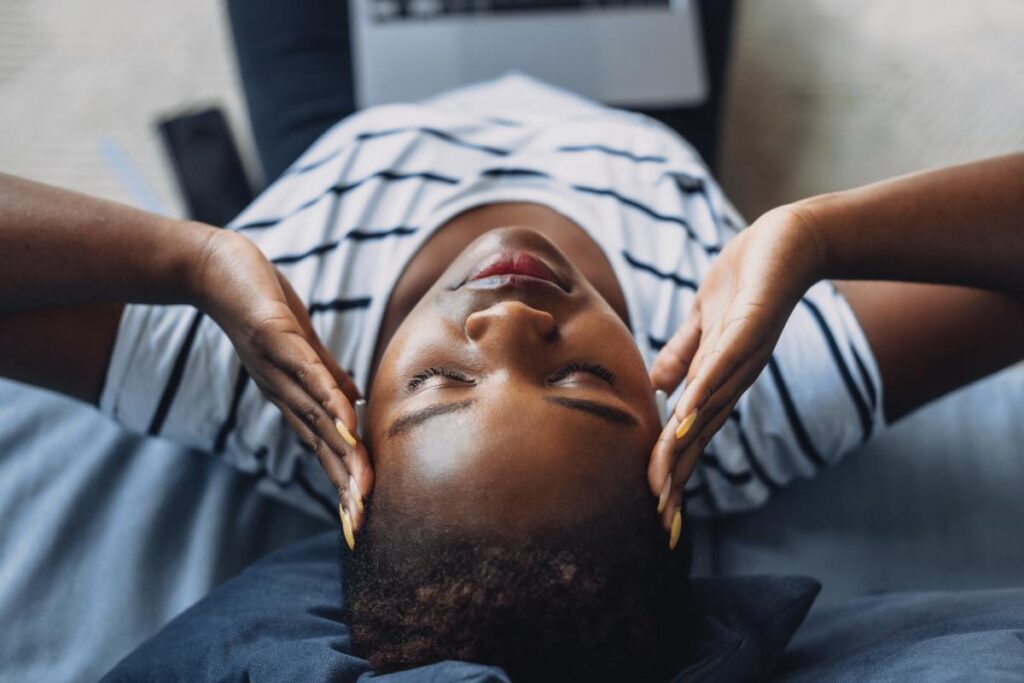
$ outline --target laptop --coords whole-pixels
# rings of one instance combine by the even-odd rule
[[[350,0],[356,99],[359,107],[428,97],[450,88],[498,76],[510,70],[520,71],[600,102],[631,107],[665,108],[701,105],[709,96],[697,5],[693,0]]]

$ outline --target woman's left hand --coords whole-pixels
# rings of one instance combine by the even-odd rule
[[[684,486],[706,445],[727,419],[743,392],[750,386],[763,369],[795,305],[807,289],[820,277],[824,256],[822,247],[800,213],[785,206],[767,213],[731,241],[715,259],[699,287],[689,317],[660,352],[650,372],[653,386],[670,394],[686,379],[685,389],[651,454],[648,470],[649,486],[658,499],[663,524],[677,540]]]

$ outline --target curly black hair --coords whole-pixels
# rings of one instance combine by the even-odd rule
[[[500,665],[516,681],[593,680],[661,680],[673,669],[666,656],[679,645],[689,563],[688,538],[673,552],[668,551],[665,534],[653,513],[628,524],[593,519],[587,528],[535,534],[526,539],[470,538],[454,529],[431,529],[420,520],[382,517],[369,509],[357,552],[344,560],[343,575],[347,615],[356,648],[380,674],[449,659]]]

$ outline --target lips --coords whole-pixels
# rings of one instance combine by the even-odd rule
[[[545,262],[532,254],[522,251],[509,251],[496,254],[486,259],[475,267],[466,282],[486,281],[498,285],[504,284],[513,286],[520,285],[527,285],[538,281],[552,284],[568,292],[568,290],[561,280]]]

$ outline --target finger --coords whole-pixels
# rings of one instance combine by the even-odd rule
[[[700,456],[704,444],[694,442],[687,450],[679,454],[669,481],[671,482],[669,499],[661,512],[661,522],[664,529],[668,531],[668,545],[670,550],[674,550],[679,542],[682,530],[682,523],[686,504],[685,486]]]
[[[690,444],[706,433],[707,425],[716,418],[723,406],[729,407],[730,412],[743,393],[753,382],[761,372],[764,362],[763,358],[759,356],[745,364],[733,377],[731,381],[710,397],[706,403],[704,409],[691,418],[692,423],[681,439],[678,435],[681,422],[678,416],[679,410],[674,411],[654,447],[648,468],[648,482],[654,494],[659,497],[659,509],[667,506],[666,500],[671,487],[679,485],[678,479],[674,476],[670,478],[668,474],[675,469],[678,458],[687,451]]]
[[[291,410],[286,403],[275,401],[288,423],[313,451],[339,496],[340,502],[347,512],[353,532],[358,533],[362,526],[365,516],[365,509],[361,492],[357,483],[357,473],[361,470],[367,470],[365,449],[359,454],[355,454],[350,458],[344,458],[332,451],[325,441],[316,435],[302,418]],[[369,472],[370,483],[372,487],[372,472]],[[365,478],[368,473],[364,471],[361,475]]]
[[[291,429],[306,446],[315,453],[317,449],[316,441],[316,437],[306,424],[294,413],[288,405],[279,398],[268,395],[268,397],[277,408],[285,419]],[[329,480],[336,486],[338,479],[329,475]]]
[[[363,442],[359,442],[346,462],[346,466],[350,473],[354,488],[351,492],[355,499],[360,521],[356,526],[360,527],[365,499],[371,494],[374,484],[374,475],[370,458]]]
[[[696,304],[687,319],[659,352],[650,371],[650,377],[653,386],[670,394],[676,389],[687,374],[695,354],[699,347],[701,339],[701,322],[698,308]]]
[[[335,489],[339,491],[348,487],[348,482],[350,474],[342,458],[332,451],[326,442],[309,429],[307,425],[286,403],[274,401],[289,425],[309,448],[313,451]]]
[[[351,401],[362,396],[349,375],[344,371],[323,344],[314,329],[304,304],[284,275],[277,271],[277,276],[286,300],[303,334],[286,338],[288,343],[272,351],[270,360],[279,366],[284,367],[305,393],[319,404],[327,414],[333,424],[329,427],[321,421],[314,430],[340,459],[349,473],[347,485],[338,487],[344,503],[350,508],[352,525],[357,532],[362,522],[364,497],[370,493],[374,484],[374,478],[368,452],[358,438],[358,419]],[[307,406],[300,414],[304,422],[309,423],[311,408]],[[300,395],[291,395],[290,400],[301,406],[303,400]],[[339,443],[339,437],[345,443],[343,448]]]
[[[361,392],[347,372],[343,370],[334,357],[318,338],[314,338],[314,349],[334,379],[338,387],[349,402],[352,403],[356,400],[363,397]]]
[[[658,507],[662,510],[667,499],[666,486],[671,486],[668,476],[675,464],[679,442],[674,436],[678,427],[678,422],[673,414],[664,427],[653,447],[647,469],[648,484],[654,496],[659,498]]]
[[[677,455],[672,464],[671,475],[666,481],[670,482],[666,503],[660,512],[662,525],[666,530],[670,530],[676,509],[682,509],[683,497],[683,491],[700,454],[698,443],[692,443],[686,448],[677,451]]]
[[[349,398],[339,385],[338,376],[343,377],[351,395],[358,397],[359,393],[352,382],[324,347],[308,323],[308,317],[306,323],[305,337],[296,334],[277,341],[277,345],[272,348],[273,361],[278,365],[288,370],[310,395],[315,396],[336,419],[341,419],[350,435],[354,436],[356,432],[356,415]],[[305,316],[304,312],[299,312],[301,317]]]
[[[680,408],[680,401],[676,404],[653,449],[648,468],[648,482],[654,495],[659,499],[658,506],[660,512],[664,509],[672,484],[669,474],[674,467],[678,455],[688,442],[680,441],[691,429],[697,418],[696,414],[683,412]],[[701,360],[699,351],[693,362],[695,364]],[[695,371],[695,365],[691,365],[691,373]]]
[[[350,402],[362,397],[360,392],[349,376],[338,364],[334,357],[323,344],[312,323],[305,305],[295,292],[289,281],[278,271],[278,278],[288,304],[300,326],[306,334],[306,340],[331,374],[339,388]]]
[[[299,392],[285,390],[286,399],[293,407],[300,406],[298,412],[318,435],[325,440],[332,450],[342,458],[349,473],[355,482],[353,494],[358,507],[363,508],[364,498],[370,495],[374,484],[374,478],[371,461],[365,445],[357,436],[357,422],[354,406],[336,389],[297,385]],[[340,428],[336,417],[339,413],[343,416]],[[282,373],[282,383],[286,384],[289,377]],[[314,415],[318,418],[315,424],[308,422]]]
[[[724,421],[715,423],[723,409],[728,409],[724,417],[734,408],[739,399],[756,379],[762,370],[767,355],[759,351],[756,357],[750,358],[732,374],[727,383],[720,387],[709,396],[694,418],[691,428],[677,440],[680,448],[686,448],[688,444],[705,436],[710,439],[714,432],[708,433],[709,425],[717,430]]]
[[[292,335],[268,350],[268,359],[278,372],[269,372],[273,384],[283,387],[296,383],[301,391],[297,393],[283,389],[278,391],[302,419],[309,418],[314,408],[308,405],[308,399],[315,401],[326,413],[330,420],[330,426],[322,422],[313,428],[330,446],[332,450],[346,458],[346,464],[356,481],[357,500],[361,503],[363,497],[368,496],[373,486],[374,479],[368,453],[359,441],[357,434],[357,418],[354,407],[345,394],[341,392],[330,371],[313,349],[299,335]]]
[[[350,448],[355,450],[355,461],[348,464],[357,483],[356,491],[361,496],[368,496],[373,487],[373,474],[367,451],[358,441],[358,418],[352,403],[362,395],[349,375],[340,366],[323,344],[313,328],[305,307],[286,278],[278,270],[278,278],[287,301],[305,335],[304,341],[312,349],[315,359],[303,349],[297,349],[297,356],[309,365],[308,373],[312,381],[304,386],[307,392],[320,402],[333,417],[342,421],[344,432],[335,424],[337,430]],[[306,372],[301,365],[290,365],[292,373],[298,376]],[[328,377],[316,368],[317,362],[327,371]]]
[[[760,350],[761,337],[753,338],[748,318],[735,318],[702,340],[701,347],[698,351],[699,363],[695,363],[674,413],[681,425],[676,438],[683,438],[696,423],[698,415],[713,394],[728,383],[740,367]],[[704,355],[704,348],[709,349]]]
[[[353,406],[340,389],[334,377],[316,352],[307,341],[296,334],[277,341],[269,350],[269,361],[284,372],[301,388],[302,392],[313,399],[331,418],[333,430],[316,429],[332,446],[335,441],[327,432],[335,431],[349,448],[355,448],[357,443],[357,417]],[[305,405],[290,404],[302,418],[307,417]],[[343,449],[337,448],[337,452],[342,453]],[[301,397],[295,397],[301,403]]]
[[[735,402],[721,407],[709,420],[700,434],[683,448],[674,466],[671,479],[672,485],[668,503],[662,513],[662,521],[664,528],[671,529],[672,519],[675,509],[683,507],[686,499],[685,488],[708,444],[729,417],[735,405]]]
[[[273,377],[276,393],[314,433],[324,440],[334,452],[343,457],[348,456],[357,445],[356,437],[349,430],[338,424],[338,414],[344,415],[349,414],[349,421],[354,423],[354,409],[343,396],[332,395],[332,390],[323,384],[331,380],[324,380],[322,375],[327,374],[321,363],[317,362],[304,364],[287,372],[275,368],[268,373]]]
[[[313,451],[340,498],[341,504],[347,511],[354,533],[361,528],[364,516],[364,507],[354,479],[343,458],[331,450],[324,440],[311,431],[303,419],[294,413],[286,404],[275,402],[291,427]]]
[[[340,434],[335,420],[324,407],[290,376],[282,371],[274,369],[270,371],[273,392],[278,400],[313,437],[323,443],[323,449],[314,451],[330,476],[332,470],[328,468],[328,457],[336,459],[344,464],[347,474],[355,478],[355,502],[361,509],[363,494],[372,484],[372,477],[368,477],[369,462],[365,448],[361,448],[359,443],[353,448]],[[331,479],[336,488],[353,488],[349,482]],[[303,439],[316,449],[319,443]]]
[[[698,347],[689,365],[685,380],[684,389],[692,384],[695,377],[697,377],[706,357],[715,346],[717,342],[721,327],[717,325],[712,325],[704,330],[703,328]]]
[[[674,466],[676,457],[686,442],[680,442],[692,428],[698,417],[694,411],[685,411],[681,408],[682,396],[674,407],[655,445],[649,465],[648,474],[649,483],[655,495],[659,496],[659,508],[664,507],[668,488],[671,484],[667,476]],[[691,375],[696,373],[702,358],[702,350],[708,343],[705,336],[690,366]],[[688,378],[683,394],[685,396],[692,380]]]

